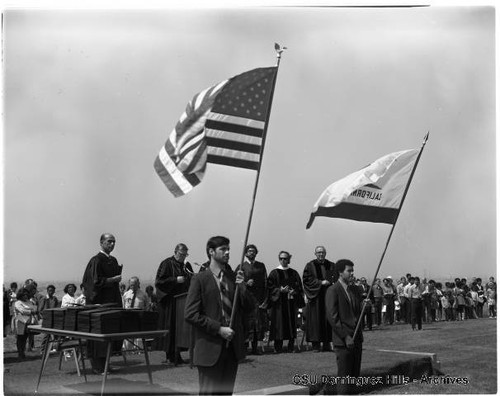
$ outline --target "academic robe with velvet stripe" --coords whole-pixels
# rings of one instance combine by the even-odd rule
[[[282,269],[277,268],[271,271],[268,278],[269,302],[271,310],[270,340],[288,340],[297,338],[297,320],[298,308],[303,306],[303,288],[299,273],[292,268]],[[279,290],[282,287],[288,286],[294,290],[293,299],[288,298],[288,293],[284,293]]]

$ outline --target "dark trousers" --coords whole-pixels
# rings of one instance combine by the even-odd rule
[[[422,300],[414,298],[412,298],[411,301],[411,321],[412,327],[414,330],[417,326],[420,331],[422,328],[423,306]]]
[[[238,368],[238,362],[231,344],[227,349],[224,343],[219,358],[214,366],[208,367],[198,366],[199,380],[199,394],[202,395],[227,394],[231,394],[233,393],[236,376]]]
[[[337,377],[359,377],[360,373],[362,354],[362,344],[355,344],[354,348],[349,349],[345,347],[335,347],[336,358],[338,371],[337,372]],[[356,394],[356,384],[350,385],[347,383],[337,383],[337,395]]]
[[[395,306],[394,302],[393,295],[385,296],[383,302],[386,307],[385,318],[385,323],[392,324],[394,323],[394,318]]]
[[[379,326],[381,325],[382,311],[383,300],[382,297],[375,297],[374,303],[375,313],[375,320],[377,325]]]
[[[372,318],[372,308],[371,304],[365,307],[365,310],[363,316],[363,327],[367,327],[370,330],[372,330],[373,321]]]
[[[18,355],[20,358],[24,358],[25,356],[26,345],[29,335],[29,334],[25,333],[27,334],[17,335],[16,338],[16,345],[18,353]]]

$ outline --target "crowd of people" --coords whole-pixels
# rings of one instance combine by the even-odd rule
[[[156,339],[153,348],[165,352],[165,363],[178,365],[185,363],[180,353],[188,348],[179,345],[176,339],[176,321],[182,319],[195,327],[193,363],[200,369],[200,388],[208,391],[222,382],[225,391],[231,392],[241,351],[236,345],[242,343],[246,354],[263,354],[265,344],[273,343],[273,353],[297,353],[301,351],[296,342],[298,329],[304,330],[306,342],[311,344],[313,352],[324,352],[346,347],[350,336],[353,345],[361,345],[354,328],[350,335],[339,335],[335,323],[339,307],[331,305],[344,293],[352,307],[359,307],[360,330],[371,330],[375,327],[405,323],[410,324],[414,330],[421,330],[423,324],[438,321],[460,321],[485,317],[485,306],[489,318],[496,318],[496,282],[492,276],[484,285],[481,278],[457,278],[452,282],[436,282],[407,274],[395,282],[390,276],[370,282],[364,277],[352,277],[354,264],[348,260],[340,260],[336,263],[326,259],[327,251],[322,245],[315,248],[316,258],[305,264],[302,276],[291,267],[292,255],[286,251],[280,251],[277,257],[278,265],[269,272],[265,264],[257,260],[258,248],[252,244],[245,247],[244,261],[233,270],[229,264],[229,239],[215,236],[207,244],[207,262],[201,265],[197,275],[188,260],[188,247],[182,243],[175,246],[173,255],[161,262],[156,274],[154,287],[149,284],[143,292],[138,276],[131,277],[126,285],[122,280],[122,267],[111,254],[117,241],[112,234],[103,234],[100,239],[101,251],[92,257],[84,272],[78,296],[76,284],[71,283],[65,286],[61,302],[55,295],[56,288],[52,285],[47,286],[46,293],[39,292],[37,283],[29,278],[19,289],[17,283],[12,283],[9,290],[4,290],[4,323],[10,323],[12,332],[17,335],[17,347],[20,360],[25,357],[25,350],[34,348],[33,337],[26,331],[27,325],[40,323],[46,309],[91,304],[113,303],[126,309],[141,309],[159,312],[158,329],[171,329],[166,337]],[[89,342],[89,353],[93,369],[96,373],[104,371],[103,350]],[[187,295],[185,312],[176,312],[175,297],[183,294]],[[221,361],[230,361],[226,380],[213,372],[223,370]],[[224,342],[236,344],[233,352],[223,347]],[[239,298],[235,297],[236,285],[240,285]],[[42,353],[48,340],[44,338],[41,345]],[[128,346],[116,345],[115,350]],[[216,357],[206,357],[214,352]],[[210,345],[219,345],[214,350]]]

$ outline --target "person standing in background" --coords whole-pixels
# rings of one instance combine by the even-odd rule
[[[247,327],[249,331],[249,336],[252,348],[252,354],[259,355],[262,353],[258,350],[258,343],[264,339],[264,334],[268,327],[267,312],[267,272],[265,264],[255,260],[259,250],[255,245],[251,244],[245,247],[245,258],[243,263],[236,268],[236,273],[241,269],[244,274],[244,280],[250,294],[253,296],[255,308],[252,314],[248,315],[248,322]]]
[[[103,233],[100,238],[100,243],[101,249],[99,253],[91,258],[85,270],[82,281],[87,305],[96,304],[112,303],[122,308],[122,301],[119,287],[122,277],[122,268],[115,257],[111,256],[111,252],[114,250],[116,243],[115,237],[109,233]],[[89,341],[87,345],[93,372],[101,375],[104,371],[106,348],[101,342],[95,342]],[[121,341],[113,344],[113,351],[120,351],[121,347]]]
[[[326,249],[322,246],[317,246],[315,250],[316,259],[307,263],[303,272],[303,287],[307,298],[306,319],[306,338],[308,342],[312,342],[313,352],[320,352],[321,348],[323,342],[322,351],[331,351],[330,343],[332,339],[332,330],[330,324],[326,319],[325,310],[325,299],[326,289],[337,280],[338,275],[334,270],[334,263],[326,259]]]
[[[189,289],[191,278],[194,273],[191,264],[185,261],[189,254],[187,246],[183,243],[178,243],[174,250],[174,255],[162,261],[157,271],[155,281],[156,293],[159,304],[158,308],[159,312],[159,329],[170,329],[169,333],[164,337],[157,339],[156,345],[156,349],[162,350],[166,352],[166,359],[163,363],[171,362],[176,365],[185,363],[180,354],[181,350],[176,345],[176,305],[175,296],[186,293]]]

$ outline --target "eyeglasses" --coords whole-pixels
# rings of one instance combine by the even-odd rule
[[[290,260],[290,257],[280,257],[279,260],[281,261],[286,260]]]
[[[186,252],[180,251],[176,252],[181,255],[186,256],[186,257],[190,255]]]

